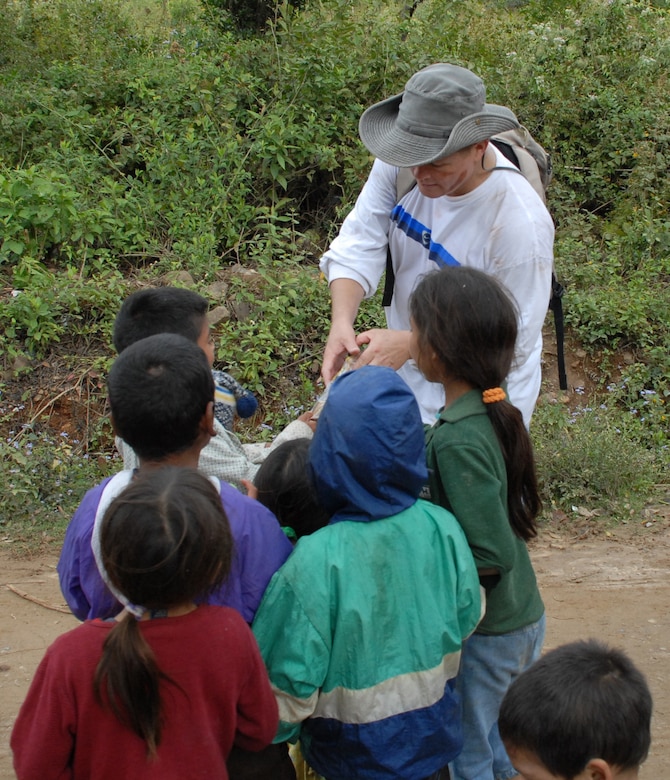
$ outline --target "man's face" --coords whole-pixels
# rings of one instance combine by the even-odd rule
[[[451,196],[463,195],[475,189],[487,177],[482,165],[482,158],[488,142],[482,142],[458,151],[453,154],[429,164],[412,167],[411,171],[417,182],[418,189],[424,197],[435,198],[446,195]]]

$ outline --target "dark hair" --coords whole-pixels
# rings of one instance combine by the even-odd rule
[[[231,566],[233,543],[230,528],[218,492],[210,480],[195,470],[173,467],[163,467],[141,472],[110,505],[105,513],[101,528],[101,549],[103,563],[112,584],[132,603],[153,611],[187,603],[219,586],[227,578]],[[104,642],[102,657],[97,667],[94,682],[95,694],[103,706],[108,706],[120,721],[146,741],[149,755],[154,757],[161,738],[161,699],[159,689],[161,679],[167,679],[158,667],[152,650],[144,638],[134,617],[127,615],[115,625]]]
[[[645,678],[624,653],[591,639],[563,645],[546,654],[512,683],[502,702],[498,723],[500,734],[506,746],[526,750],[536,755],[551,774],[570,780],[581,773],[591,759],[598,758],[624,770],[639,767],[649,752],[652,699]]]
[[[433,350],[448,376],[463,381],[482,391],[498,387],[503,383],[511,368],[517,335],[517,314],[511,298],[494,278],[479,270],[463,267],[446,267],[427,275],[419,282],[410,299],[410,313],[416,329],[420,348]],[[537,535],[535,520],[541,508],[531,441],[520,411],[507,400],[487,404],[486,408],[505,460],[508,484],[508,510],[510,523],[516,535],[527,541]]]
[[[319,506],[308,466],[309,439],[299,438],[282,443],[270,453],[260,467],[254,479],[254,483],[258,491],[257,500],[272,511],[281,525],[292,528],[297,538],[310,534],[327,525],[330,516]]]
[[[195,342],[201,333],[208,309],[208,301],[200,295],[190,290],[176,287],[161,287],[140,290],[126,297],[114,322],[113,341],[116,350],[120,353],[132,344],[147,337],[161,333],[175,333]]]
[[[124,350],[115,361],[109,373],[107,383],[110,406],[118,435],[144,460],[160,460],[168,455],[187,450],[198,437],[200,423],[209,403],[213,403],[214,393],[213,377],[205,354],[195,343],[175,334],[159,334],[139,341]]]

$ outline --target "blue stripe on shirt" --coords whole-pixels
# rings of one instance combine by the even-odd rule
[[[462,265],[449,252],[446,248],[432,240],[432,235],[431,230],[416,219],[410,214],[398,203],[391,212],[391,220],[395,222],[400,230],[406,234],[409,238],[421,244],[428,252],[429,259],[434,262],[440,267],[449,266],[457,266]]]

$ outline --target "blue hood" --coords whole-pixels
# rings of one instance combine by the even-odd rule
[[[410,388],[390,367],[364,366],[337,379],[332,385],[309,450],[309,462],[320,503],[331,515],[331,523],[343,520],[369,521],[389,517],[413,505],[427,479],[423,425],[417,403]]]

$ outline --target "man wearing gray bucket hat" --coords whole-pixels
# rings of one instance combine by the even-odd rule
[[[550,296],[554,230],[552,221],[540,197],[514,167],[489,141],[492,136],[520,126],[513,112],[507,107],[486,103],[484,82],[468,69],[439,62],[417,72],[408,81],[403,92],[369,107],[360,118],[359,131],[362,141],[376,159],[364,188],[320,264],[329,282],[332,301],[332,325],[324,353],[322,373],[326,383],[337,373],[347,354],[360,355],[356,367],[368,363],[392,366],[401,374],[416,394],[424,421],[431,424],[445,401],[441,384],[426,382],[409,356],[409,297],[420,276],[444,265],[468,265],[492,274],[509,290],[518,305],[520,326],[514,368],[508,378],[508,394],[529,422],[539,392],[542,328]],[[375,329],[356,335],[354,325],[360,302],[375,293],[386,266],[387,252],[391,255],[395,277],[393,295],[386,312],[388,329]],[[417,184],[399,199],[397,182],[400,169],[410,169]]]

